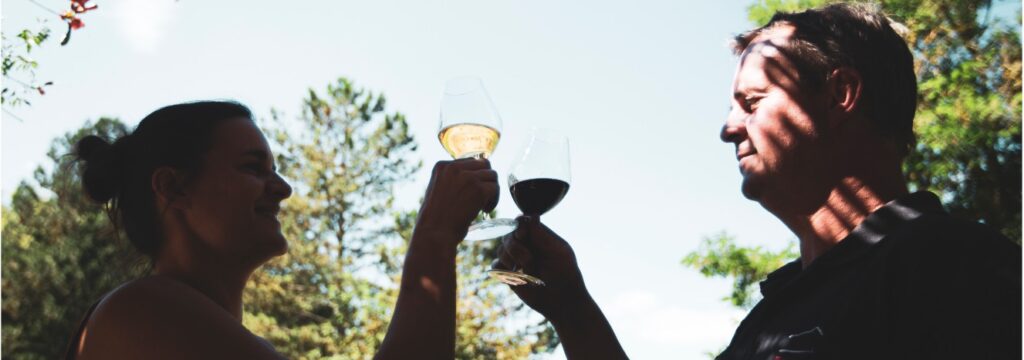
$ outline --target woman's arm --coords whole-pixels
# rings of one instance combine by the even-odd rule
[[[458,245],[464,237],[471,222],[481,210],[489,211],[495,207],[498,192],[497,177],[487,161],[470,159],[438,163],[434,168],[433,173],[406,256],[396,308],[386,336],[376,357],[380,359],[453,359],[455,347],[455,309],[456,283],[455,262]]]

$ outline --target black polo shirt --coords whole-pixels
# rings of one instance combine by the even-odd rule
[[[804,269],[798,259],[771,273],[760,285],[763,298],[740,324],[729,346],[717,359],[724,360],[742,359],[775,360],[804,359],[1021,359],[1021,248],[988,227],[951,218],[942,208],[937,196],[927,192],[919,192],[902,197],[875,211],[843,240]]]

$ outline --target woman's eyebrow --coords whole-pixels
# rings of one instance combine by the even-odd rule
[[[271,163],[271,169],[275,171],[278,169],[276,163],[272,157],[264,150],[260,149],[254,149],[243,152],[241,156],[245,157],[247,156],[255,158],[261,162],[267,161],[269,159]]]
[[[253,150],[249,150],[242,153],[242,156],[252,156],[262,160],[269,158],[269,156],[266,151],[258,149],[251,149]]]

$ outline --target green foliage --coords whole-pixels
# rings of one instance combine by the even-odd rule
[[[2,304],[2,350],[5,358],[32,359],[54,359],[61,355],[80,318],[95,300],[121,283],[144,274],[148,270],[141,258],[132,251],[123,235],[114,234],[107,215],[98,205],[92,204],[78,188],[78,175],[66,154],[70,153],[71,145],[85,135],[96,134],[110,138],[125,131],[124,125],[115,119],[104,118],[93,124],[87,123],[82,129],[55,140],[48,157],[57,166],[52,170],[37,169],[35,177],[40,189],[23,182],[13,194],[10,207],[3,207],[2,226],[2,290],[4,297]]]
[[[918,143],[903,165],[911,190],[928,190],[939,194],[946,208],[955,216],[989,224],[1017,243],[1021,243],[1021,117],[1022,111],[1020,14],[1012,25],[989,14],[993,2],[989,0],[884,0],[878,2],[887,14],[907,27],[904,36],[914,54],[919,87],[919,96],[915,122]],[[782,259],[796,256],[787,249],[777,253],[757,248],[738,248],[725,234],[706,240],[702,248],[686,256],[684,264],[698,269],[707,277],[734,277],[734,292],[728,299],[738,307],[750,306],[751,287],[766,275],[766,263],[748,259]],[[776,11],[796,11],[835,2],[831,0],[761,0],[748,7],[750,20],[757,26],[765,24]]]
[[[920,87],[918,108],[915,126],[918,136],[917,150],[911,153],[904,165],[912,189],[929,189],[940,195],[945,205],[954,216],[982,222],[1002,231],[1004,235],[1020,244],[1021,238],[1021,60],[1020,18],[1013,24],[1006,24],[988,14],[991,1],[893,1],[885,2],[884,8],[898,18],[902,19],[910,30],[907,39],[914,50]]]
[[[355,89],[348,80],[341,79],[327,87],[326,96],[310,90],[301,114],[295,122],[285,123],[277,111],[263,129],[276,148],[279,171],[293,186],[295,194],[283,204],[281,215],[282,230],[291,243],[288,254],[272,261],[253,277],[245,293],[245,325],[272,342],[282,354],[295,359],[339,356],[348,359],[371,358],[383,338],[397,289],[390,282],[391,275],[400,269],[398,261],[403,244],[399,234],[407,232],[413,221],[407,218],[411,214],[392,214],[392,186],[411,177],[421,164],[407,161],[415,147],[403,115],[384,113],[384,97]]]
[[[291,242],[288,254],[272,262],[256,275],[246,291],[246,326],[268,339],[288,358],[322,358],[371,359],[384,337],[397,295],[403,258],[415,224],[416,211],[393,211],[393,186],[410,178],[422,164],[408,161],[416,147],[403,114],[385,112],[385,97],[355,87],[349,80],[342,78],[331,84],[322,93],[310,89],[297,122],[285,123],[276,110],[264,130],[277,148],[279,172],[291,181],[295,193],[282,207],[282,229]],[[485,268],[493,259],[494,243],[465,244],[459,251],[459,276],[457,357],[461,359],[522,358],[534,351],[548,350],[542,340],[550,337],[550,327],[542,325],[508,329],[509,319],[526,317],[527,312],[513,309],[507,289],[486,278]]]
[[[38,66],[38,62],[28,56],[34,48],[39,46],[49,38],[50,32],[49,28],[44,27],[37,31],[24,29],[15,36],[15,40],[8,40],[7,35],[2,35],[2,51],[3,55],[2,66],[2,73],[6,80],[3,88],[0,92],[0,105],[17,106],[23,104],[28,105],[32,104],[26,99],[26,93],[36,92],[43,93],[43,87],[50,85],[52,83],[37,84],[35,80],[35,70]],[[8,86],[13,81],[15,86]]]
[[[371,359],[385,335],[397,295],[402,264],[417,212],[394,208],[393,186],[410,179],[422,164],[414,159],[416,145],[403,114],[385,112],[385,97],[355,88],[347,79],[340,79],[321,92],[311,90],[296,121],[283,121],[276,111],[263,127],[275,151],[280,171],[294,188],[294,195],[283,204],[280,220],[291,249],[253,274],[245,291],[243,323],[255,333],[269,340],[284,356],[294,359]],[[77,170],[66,156],[80,137],[93,133],[112,139],[127,129],[117,120],[103,119],[56,140],[49,153],[54,169],[36,171],[37,186],[21,184],[8,207],[3,207],[2,226],[3,300],[2,349],[5,359],[57,359],[88,306],[118,285],[149,273],[147,265],[131,248],[123,234],[115,234],[102,207],[92,204],[80,189]],[[538,352],[551,351],[558,343],[550,326],[535,319],[505,287],[488,278],[485,271],[495,255],[494,242],[476,242],[460,246],[456,353],[458,359],[521,359]]]
[[[681,261],[684,265],[698,269],[703,276],[710,277],[727,277],[733,279],[733,292],[723,299],[738,307],[748,309],[754,305],[761,298],[753,285],[764,279],[767,275],[799,255],[794,250],[793,244],[780,251],[776,252],[759,247],[748,248],[737,245],[734,238],[724,232],[704,238],[700,248],[696,251],[689,254]]]
[[[747,7],[748,14],[748,18],[755,26],[759,26],[768,22],[776,12],[794,12],[810,8],[819,7],[829,2],[826,0],[761,0],[752,4]]]

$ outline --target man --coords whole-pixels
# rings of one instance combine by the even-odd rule
[[[744,196],[759,203],[791,229],[800,241],[800,258],[769,275],[761,285],[763,299],[740,325],[729,346],[718,359],[1021,359],[1021,248],[991,229],[951,218],[942,208],[937,197],[929,192],[908,193],[900,164],[914,143],[912,126],[917,94],[911,52],[884,15],[865,5],[838,4],[794,14],[777,14],[767,25],[738,36],[735,47],[740,59],[733,86],[732,110],[721,132],[722,140],[735,145]],[[504,239],[498,267],[518,267],[548,282],[545,287],[512,287],[518,296],[553,323],[569,358],[593,359],[626,357],[609,325],[587,292],[569,245],[534,218],[520,218],[521,228]]]

